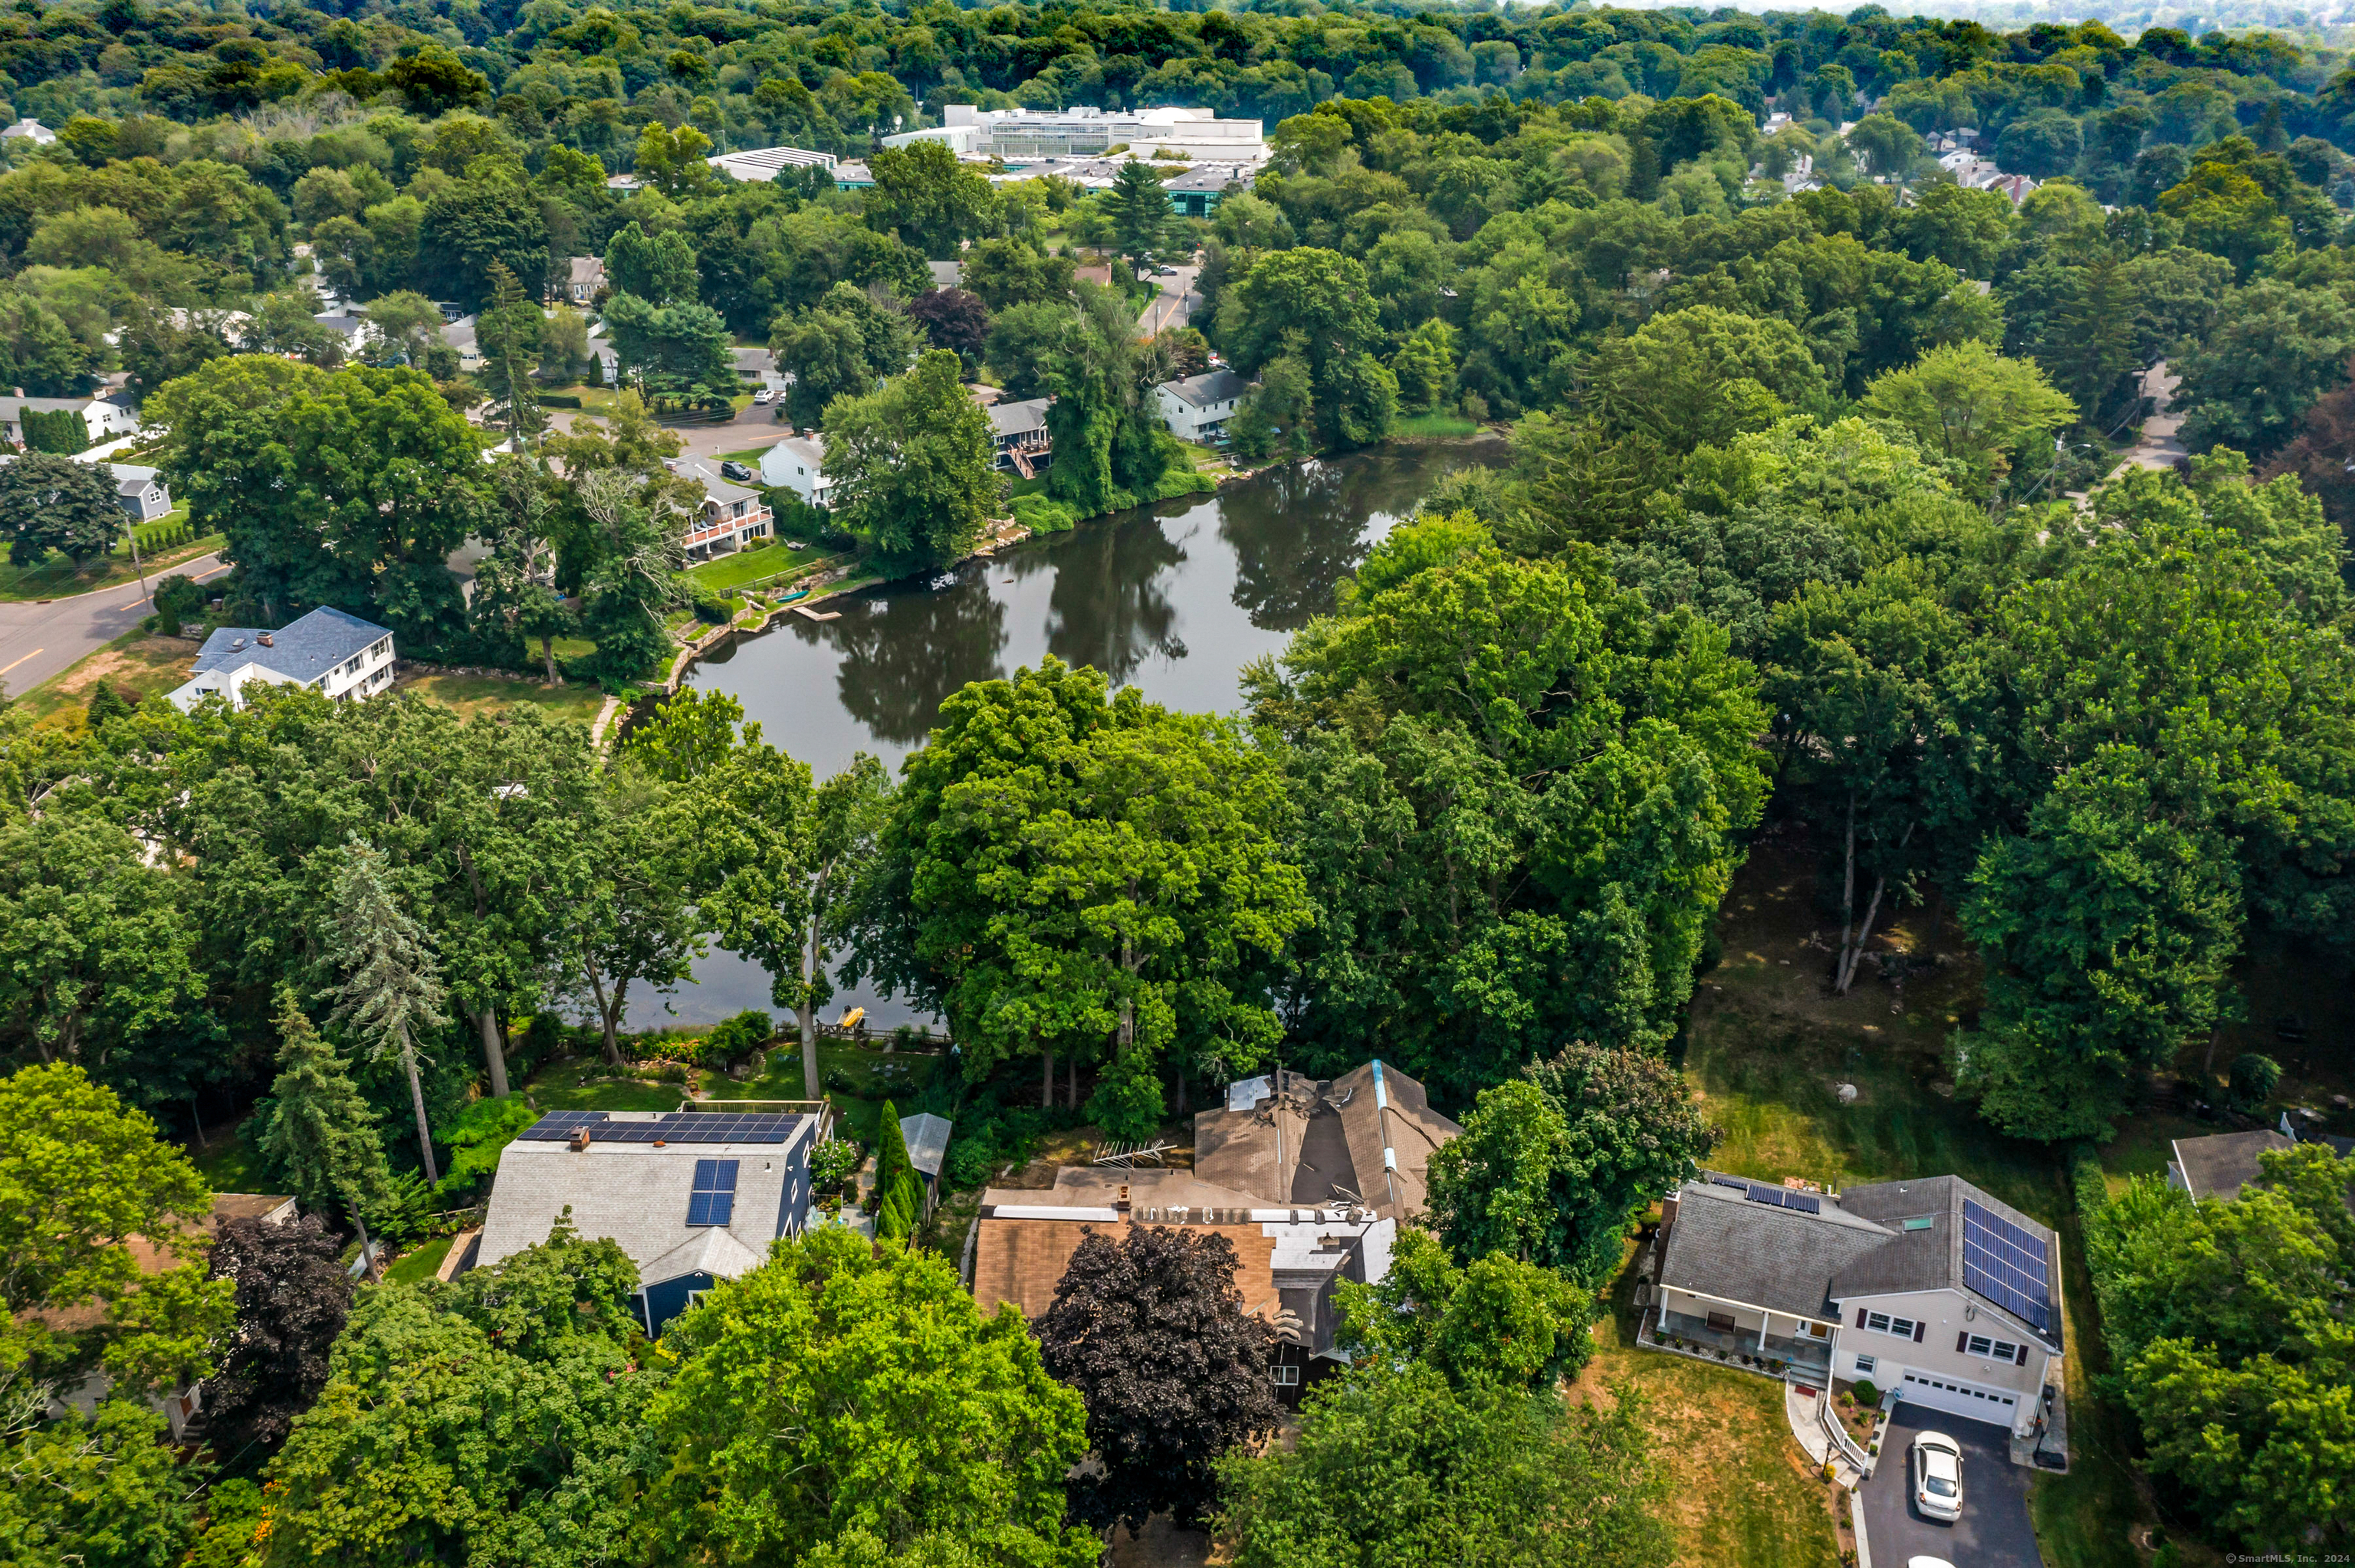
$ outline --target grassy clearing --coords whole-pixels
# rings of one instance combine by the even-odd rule
[[[1476,421],[1457,414],[1446,413],[1430,413],[1401,418],[1391,427],[1394,438],[1412,440],[1460,439],[1474,435],[1480,428]]]
[[[2093,1375],[2101,1369],[2098,1324],[2061,1150],[2002,1137],[1955,1097],[1943,1056],[1945,1039],[1977,998],[1977,965],[1960,932],[1932,909],[1907,910],[1874,944],[1884,956],[1907,959],[1905,980],[1867,964],[1847,998],[1828,994],[1838,920],[1816,905],[1817,857],[1802,839],[1755,850],[1721,911],[1722,963],[1702,979],[1688,1024],[1685,1065],[1711,1119],[1728,1135],[1711,1162],[1733,1172],[1770,1179],[1803,1174],[1836,1186],[1954,1171],[2056,1229],[2062,1236],[2073,1469],[2068,1477],[2038,1476],[2030,1509],[2049,1568],[2139,1568],[2128,1531],[2149,1514],[2131,1463],[2132,1432],[2126,1416],[2097,1397]],[[2164,1165],[2166,1141],[2191,1124],[2147,1118],[2126,1128],[2103,1156],[2112,1184]],[[1841,1083],[1857,1086],[1853,1104],[1837,1098]]]
[[[1677,1568],[1838,1568],[1841,1549],[1832,1513],[1831,1493],[1791,1436],[1784,1411],[1783,1384],[1765,1377],[1634,1348],[1633,1249],[1612,1292],[1611,1311],[1595,1326],[1596,1353],[1572,1390],[1576,1397],[1607,1402],[1615,1385],[1631,1385],[1642,1400],[1642,1421],[1656,1436],[1655,1449],[1669,1485],[1661,1512],[1675,1537]]]
[[[453,1238],[444,1237],[432,1241],[404,1255],[385,1268],[385,1278],[390,1283],[418,1284],[434,1277],[451,1248]]]
[[[86,723],[85,712],[94,686],[102,680],[124,694],[135,694],[140,700],[161,696],[186,683],[197,645],[186,640],[149,636],[134,630],[94,652],[25,696],[23,706],[39,722],[52,727],[72,728]]]
[[[396,690],[411,693],[470,716],[481,712],[527,705],[540,708],[549,716],[591,723],[602,704],[603,694],[594,683],[572,682],[551,689],[537,678],[464,675],[435,673],[402,675],[397,682]]]
[[[829,552],[815,548],[791,549],[780,542],[773,542],[755,548],[725,555],[688,568],[685,575],[705,592],[719,593],[790,572],[805,569],[829,559]]]

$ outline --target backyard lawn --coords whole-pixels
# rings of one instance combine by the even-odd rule
[[[513,678],[429,673],[401,675],[396,688],[448,706],[465,717],[489,710],[525,705],[540,708],[549,716],[588,723],[594,719],[603,703],[603,692],[593,682],[571,681],[552,689],[536,677]]]
[[[790,549],[781,542],[773,542],[754,549],[739,551],[687,568],[687,575],[702,591],[719,593],[814,565],[827,559],[830,552],[816,548]]]
[[[1608,1402],[1618,1384],[1633,1385],[1668,1486],[1661,1511],[1674,1536],[1678,1568],[1838,1568],[1842,1556],[1831,1510],[1832,1492],[1792,1438],[1785,1414],[1783,1384],[1764,1376],[1634,1348],[1633,1248],[1614,1289],[1609,1311],[1595,1328],[1596,1353],[1573,1387],[1573,1397]]]

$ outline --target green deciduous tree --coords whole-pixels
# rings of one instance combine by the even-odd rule
[[[1293,736],[1294,856],[1305,869],[1317,918],[1295,944],[1309,1004],[1292,1028],[1325,1061],[1362,1054],[1362,1040],[1379,1036],[1404,1068],[1465,1097],[1565,1036],[1646,1047],[1666,1041],[1690,988],[1692,967],[1734,862],[1727,830],[1755,819],[1765,783],[1751,741],[1765,726],[1749,668],[1726,655],[1723,633],[1686,615],[1657,617],[1610,584],[1589,555],[1564,563],[1518,561],[1492,547],[1476,520],[1422,518],[1375,547],[1342,614],[1310,624],[1283,657],[1246,673],[1256,715]]]
[[[1400,1359],[1422,1361],[1440,1371],[1459,1390],[1487,1383],[1547,1391],[1580,1370],[1592,1356],[1595,1296],[1547,1268],[1496,1253],[1459,1268],[1437,1237],[1418,1226],[1401,1226],[1387,1276],[1370,1285],[1344,1281],[1337,1287],[1336,1302],[1343,1322],[1338,1337],[1357,1361]]]
[[[866,198],[865,222],[879,233],[894,234],[930,260],[954,258],[961,240],[978,237],[993,227],[998,202],[983,173],[959,162],[944,143],[924,140],[903,147],[882,149],[868,161],[874,183]]]
[[[811,310],[780,314],[771,328],[770,344],[779,369],[795,377],[784,398],[788,417],[798,426],[817,426],[829,405],[837,397],[864,396],[876,390],[879,383],[905,370],[917,350],[915,333],[887,291],[878,295],[847,282],[834,284]]]
[[[126,526],[126,517],[117,502],[110,471],[103,466],[34,450],[0,468],[0,535],[8,538],[10,562],[20,567],[40,564],[53,549],[68,557],[79,571],[91,559],[107,554]]]
[[[480,519],[485,479],[479,440],[420,370],[358,368],[330,375],[274,358],[239,356],[216,360],[159,393],[153,412],[171,430],[159,464],[198,529],[226,534],[224,555],[240,567],[241,586],[274,618],[296,605],[331,605],[390,624],[412,651],[428,650],[463,624],[463,602],[444,563]]]
[[[934,1533],[995,1545],[1007,1559],[1050,1568],[1091,1568],[1103,1550],[1092,1532],[1063,1524],[1065,1475],[1086,1449],[1082,1399],[1047,1375],[1028,1327],[1010,1308],[985,1319],[946,1260],[894,1245],[878,1246],[837,1226],[777,1244],[767,1265],[719,1286],[666,1331],[663,1349],[676,1371],[648,1414],[651,1435],[673,1461],[647,1492],[642,1517],[659,1550],[730,1564],[794,1559],[860,1532],[896,1551]]]
[[[2350,349],[2355,349],[2355,312],[2334,290],[2297,287],[2288,282],[2266,278],[2228,292],[2218,305],[2214,326],[2204,340],[2172,363],[2182,378],[2174,404],[2186,411],[2184,440],[2197,450],[2222,444],[2255,457],[2265,456],[2291,440],[2297,420],[2320,395],[2342,382]]]
[[[1284,939],[1308,917],[1301,877],[1277,853],[1276,835],[1285,810],[1277,766],[1229,723],[1170,714],[1127,689],[1106,700],[1103,675],[1050,660],[1007,681],[973,683],[945,704],[930,743],[909,760],[858,921],[854,967],[948,1014],[975,1078],[1007,1059],[1039,1052],[1050,1088],[1055,1054],[1112,1063],[1121,1137],[1143,1136],[1161,1118],[1151,1065],[1169,1057],[1183,1070],[1227,1075],[1258,1062],[1278,1035],[1270,993]]]
[[[634,220],[614,233],[603,258],[606,277],[613,291],[633,294],[657,307],[698,301],[697,253],[686,235],[677,229],[666,229],[650,236],[639,221]]]
[[[17,1563],[76,1563],[77,1568],[172,1568],[182,1562],[203,1525],[203,1489],[211,1467],[201,1463],[184,1465],[168,1444],[164,1416],[127,1400],[109,1399],[86,1415],[75,1412],[56,1422],[11,1424],[0,1439],[11,1484],[0,1491],[0,1541]]]
[[[209,1372],[214,1344],[233,1319],[231,1291],[227,1282],[205,1282],[202,1260],[213,1194],[181,1150],[158,1141],[154,1125],[71,1064],[24,1067],[0,1082],[0,1302],[11,1318],[34,1309],[55,1311],[101,1303],[114,1331],[104,1362],[117,1381],[143,1393]],[[27,1340],[46,1331],[12,1321],[0,1340],[0,1373],[17,1371]],[[125,1242],[144,1237],[165,1266],[144,1275]]]
[[[1305,248],[1275,253],[1260,260],[1220,303],[1218,318],[1219,338],[1238,370],[1251,376],[1282,355],[1295,354],[1306,363],[1313,379],[1320,439],[1328,444],[1359,445],[1380,440],[1387,431],[1397,404],[1397,382],[1369,352],[1381,341],[1380,322],[1364,268],[1358,260],[1327,249]]]
[[[867,396],[841,396],[827,407],[824,424],[827,472],[835,486],[832,508],[840,521],[886,568],[898,573],[931,569],[965,555],[1002,501],[1003,484],[996,473],[994,440],[987,416],[962,387],[962,366],[955,355],[935,350],[923,355],[913,369]]]
[[[1660,1488],[1635,1390],[1623,1384],[1608,1413],[1593,1404],[1569,1409],[1551,1393],[1528,1393],[1483,1383],[1455,1390],[1437,1369],[1408,1361],[1333,1380],[1308,1397],[1297,1443],[1290,1451],[1228,1461],[1221,1468],[1227,1503],[1220,1533],[1234,1542],[1239,1568],[1444,1561],[1540,1562],[1570,1568],[1657,1568],[1670,1561],[1668,1534],[1652,1508]]]
[[[636,1520],[630,1498],[646,1483],[650,1458],[636,1444],[662,1372],[630,1354],[636,1270],[613,1241],[581,1241],[561,1225],[549,1242],[464,1276],[455,1287],[386,1285],[363,1293],[334,1350],[326,1385],[272,1464],[273,1550],[373,1565],[432,1561],[593,1564],[621,1558]]]
[[[2075,404],[2048,385],[2042,372],[2033,362],[2003,358],[1985,342],[1972,340],[1928,351],[1911,366],[1891,371],[1875,379],[1865,391],[1864,411],[1903,427],[1928,450],[1967,465],[1984,485],[1995,483],[2009,470],[2008,452],[2025,440],[2067,426],[2077,413]]]

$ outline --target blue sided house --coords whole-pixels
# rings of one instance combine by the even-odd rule
[[[504,1150],[473,1266],[489,1265],[545,1240],[566,1216],[577,1234],[615,1241],[638,1266],[642,1284],[637,1305],[648,1334],[656,1334],[700,1293],[765,1262],[772,1241],[804,1231],[811,1208],[810,1154],[827,1131],[828,1107],[794,1102],[794,1110],[756,1108],[762,1102],[723,1102],[664,1113],[558,1111],[546,1114]]]

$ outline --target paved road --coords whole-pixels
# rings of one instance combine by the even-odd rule
[[[1192,291],[1200,269],[1198,262],[1190,260],[1176,266],[1171,276],[1156,278],[1161,291],[1147,306],[1139,323],[1147,334],[1189,324],[1193,308],[1200,303],[1199,297]]]
[[[2125,465],[2155,470],[2170,469],[2188,454],[2178,436],[2185,417],[2172,409],[2172,394],[2181,380],[2163,360],[2145,375],[2142,392],[2153,400],[2153,412],[2141,427],[2137,445],[2127,453]]]
[[[1873,1568],[1902,1568],[1914,1556],[1930,1556],[1964,1568],[2041,1568],[2041,1559],[2027,1506],[2031,1470],[2009,1463],[2008,1436],[2003,1427],[1900,1402],[1885,1433],[1881,1462],[1860,1492]],[[1935,1430],[1952,1437],[1964,1451],[1965,1507],[1961,1520],[1952,1524],[1929,1520],[1913,1506],[1910,1446],[1916,1433]]]
[[[0,688],[21,696],[133,629],[153,608],[135,582],[46,602],[0,603]],[[228,570],[217,556],[209,555],[168,569],[205,581]]]

